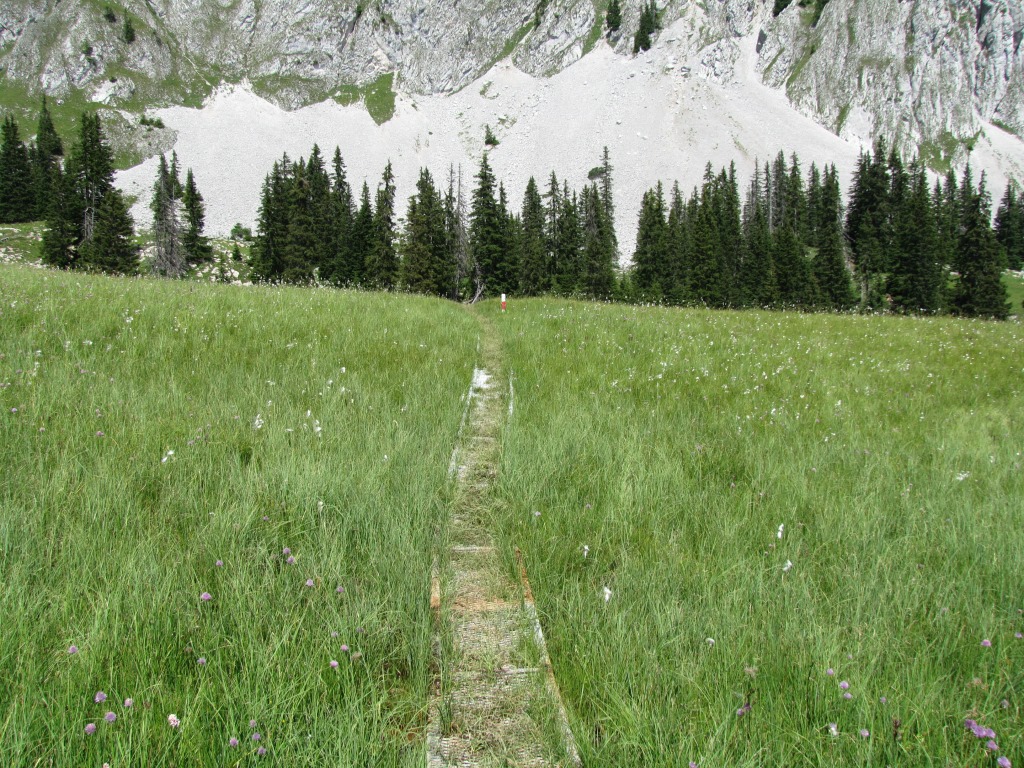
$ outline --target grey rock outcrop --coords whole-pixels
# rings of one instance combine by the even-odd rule
[[[396,73],[396,87],[410,93],[446,93],[461,89],[506,55],[522,70],[536,76],[552,75],[580,60],[606,30],[592,0],[466,0],[440,3],[414,0],[128,0],[116,5],[117,22],[105,18],[102,5],[58,0],[6,0],[0,7],[0,67],[8,79],[61,98],[77,90],[112,106],[197,101],[219,82],[249,80],[258,92],[289,108],[339,95],[345,87],[368,84],[385,73]],[[724,83],[750,72],[771,86],[784,90],[795,108],[842,136],[866,141],[880,133],[938,164],[961,155],[987,121],[1024,136],[1024,11],[1021,0],[829,0],[819,18],[795,1],[775,18],[771,0],[669,0],[661,5],[662,26],[673,28],[672,50],[695,75]],[[617,54],[631,56],[640,3],[624,3],[622,30],[612,41]],[[138,33],[131,45],[123,39],[121,17],[127,13]]]

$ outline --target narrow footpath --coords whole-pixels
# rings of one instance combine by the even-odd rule
[[[511,386],[502,366],[498,340],[482,310],[474,309],[482,328],[479,363],[467,396],[466,410],[449,469],[454,486],[451,518],[438,555],[431,600],[435,618],[435,676],[430,706],[427,752],[427,767],[577,766],[581,765],[553,675],[524,570],[518,580],[510,577],[490,531],[494,511],[490,492],[499,468],[501,429],[510,411]]]

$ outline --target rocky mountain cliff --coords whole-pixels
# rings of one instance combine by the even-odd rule
[[[136,111],[155,105],[200,102],[219,82],[249,81],[256,92],[289,109],[328,98],[351,99],[365,85],[394,72],[394,88],[410,94],[457,92],[505,56],[529,75],[547,75],[563,70],[585,56],[603,32],[605,0],[144,0],[4,0],[0,5],[0,66],[9,85],[33,95],[41,90],[60,100],[83,94],[87,100]],[[743,52],[755,45],[755,76],[785,92],[795,108],[842,137],[865,140],[881,133],[940,166],[969,148],[985,123],[991,122],[1012,133],[1024,136],[1024,66],[1020,46],[1024,33],[1022,0],[826,0],[823,9],[810,0],[794,0],[776,17],[772,0],[671,0],[659,6],[662,27],[674,29],[678,71],[726,84],[737,75],[737,66],[746,66]],[[622,29],[611,41],[617,54],[630,57],[641,2],[624,0]]]

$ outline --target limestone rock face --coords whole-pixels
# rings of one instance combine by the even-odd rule
[[[116,20],[105,17],[103,3],[66,0],[5,0],[0,5],[0,70],[32,94],[42,90],[59,99],[81,90],[88,98],[114,106],[197,102],[220,82],[250,81],[256,91],[289,108],[328,98],[394,72],[396,88],[411,94],[448,93],[460,90],[506,56],[521,70],[537,77],[557,73],[581,59],[605,32],[603,15],[592,0],[151,0],[125,0],[110,6]],[[829,0],[819,18],[795,0],[775,18],[772,0],[668,0],[659,4],[662,25],[675,36],[662,32],[655,45],[670,45],[688,73],[724,84],[738,77],[755,77],[785,92],[795,108],[842,136],[866,140],[879,134],[937,161],[962,153],[987,121],[1024,136],[1023,0]],[[623,27],[610,41],[618,55],[631,56],[640,3],[623,3]],[[125,15],[131,19],[137,37],[129,45],[122,34]]]

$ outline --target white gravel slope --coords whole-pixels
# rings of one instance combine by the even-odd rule
[[[207,230],[213,234],[226,234],[236,221],[253,227],[257,218],[261,183],[283,151],[293,158],[307,155],[315,142],[328,160],[339,145],[356,194],[365,178],[374,191],[387,160],[393,162],[402,212],[422,166],[429,168],[439,184],[446,184],[449,165],[462,166],[468,199],[483,148],[484,124],[489,124],[501,142],[490,154],[491,164],[517,209],[531,174],[544,186],[552,170],[579,189],[607,144],[613,163],[620,249],[625,263],[633,252],[637,213],[643,192],[657,183],[679,181],[686,193],[699,183],[708,161],[715,170],[735,160],[741,186],[746,184],[757,159],[766,160],[781,150],[798,153],[806,171],[811,162],[836,164],[845,190],[862,146],[839,138],[792,108],[784,94],[761,84],[752,67],[755,38],[739,40],[742,52],[733,83],[723,86],[689,73],[699,71],[698,61],[678,61],[673,39],[685,30],[668,29],[655,49],[635,58],[617,56],[603,43],[579,62],[551,78],[534,78],[516,69],[506,60],[461,92],[450,96],[411,97],[400,94],[394,119],[377,127],[361,105],[343,107],[329,101],[292,112],[282,111],[242,86],[222,87],[200,110],[176,107],[155,112],[178,135],[176,148],[182,168],[192,167],[207,204]],[[992,193],[998,198],[1009,174],[1024,179],[1024,143],[995,127],[987,127],[971,160],[989,176]],[[120,188],[140,198],[133,212],[139,227],[150,227],[148,201],[158,162],[155,158],[117,175]]]

